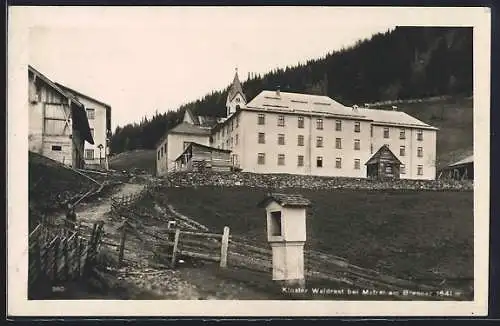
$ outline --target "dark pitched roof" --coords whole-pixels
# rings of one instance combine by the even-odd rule
[[[390,154],[388,155],[391,155],[393,160],[400,164],[402,164],[402,163],[397,157],[390,149],[387,145],[382,145],[377,152],[364,164],[367,165],[368,165],[376,163],[380,161],[381,156],[383,152],[386,152]]]
[[[69,93],[74,96],[79,96],[88,99],[105,107],[106,109],[106,129],[110,131],[111,131],[111,107],[110,105],[91,97],[85,94],[79,92],[61,84],[56,82],[55,84],[65,91],[65,92]]]
[[[111,107],[110,105],[103,102],[87,95],[70,88],[57,82],[55,84],[57,85],[64,90],[75,95],[83,97],[93,101],[104,106],[108,108],[112,108]]]
[[[241,84],[239,80],[238,73],[236,72],[234,77],[233,82],[229,89],[228,96],[229,101],[231,101],[239,92],[243,97],[246,102],[246,98],[243,92],[243,90]]]
[[[203,128],[199,126],[192,125],[188,123],[184,122],[183,122],[178,125],[170,130],[168,133],[187,134],[200,135],[204,135],[208,136],[211,134],[211,130],[207,128]]]
[[[270,193],[257,205],[261,207],[265,207],[270,201],[275,201],[279,204],[284,207],[306,207],[311,205],[310,201],[302,196],[297,194],[295,195],[290,194],[274,193]]]

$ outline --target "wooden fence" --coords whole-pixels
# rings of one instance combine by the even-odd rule
[[[74,229],[46,224],[40,224],[33,230],[29,236],[29,263],[28,284],[32,285],[41,279],[49,280],[55,283],[62,281],[68,281],[80,278],[85,275],[90,268],[98,252],[101,243],[103,232],[103,221],[93,224],[92,232],[89,237],[81,233],[80,229]]]
[[[143,247],[150,250],[156,258],[163,262],[167,262],[171,267],[175,267],[178,259],[185,257],[218,262],[222,268],[227,266],[228,249],[230,236],[230,229],[226,226],[221,234],[205,232],[195,232],[178,229],[166,229],[154,231],[143,229],[139,230],[127,220],[121,226],[121,236],[119,248],[119,263],[121,264],[124,258],[127,241],[131,237],[137,237],[142,243]]]

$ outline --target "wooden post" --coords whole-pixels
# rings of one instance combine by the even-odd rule
[[[68,249],[69,251],[68,241],[68,237],[66,237],[63,241],[63,251],[64,267],[63,271],[64,275],[64,280],[67,281],[69,280],[69,274],[70,270],[69,265],[69,254]]]
[[[179,239],[180,235],[180,229],[176,229],[175,234],[174,243],[171,260],[171,267],[173,268],[175,267],[176,257],[178,246]]]
[[[81,275],[82,273],[81,258],[82,260],[83,248],[84,244],[83,243],[83,239],[79,236],[78,235],[77,242],[77,249],[76,247],[77,254],[76,254],[78,261],[77,265],[78,279]]]
[[[230,228],[226,226],[224,228],[221,244],[221,252],[220,267],[224,267],[223,268],[227,267],[227,258],[228,250],[229,234]]]
[[[119,250],[118,263],[120,265],[121,265],[124,257],[125,242],[126,240],[127,226],[125,225],[123,225],[120,244]]]
[[[54,281],[58,281],[58,270],[59,248],[59,240],[57,237],[54,241],[52,250],[53,254],[53,279]]]

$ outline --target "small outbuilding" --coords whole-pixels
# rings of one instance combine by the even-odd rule
[[[225,150],[212,147],[193,142],[190,142],[182,153],[177,158],[175,161],[175,171],[199,171],[208,170],[228,172],[232,170],[233,165],[231,161],[230,150]]]
[[[447,166],[440,172],[439,179],[444,179],[467,180],[473,180],[474,176],[474,162],[473,155],[469,156],[456,162],[452,163]]]
[[[388,145],[383,145],[365,164],[367,167],[367,178],[372,179],[385,180],[400,179],[400,168],[402,163],[390,149]]]

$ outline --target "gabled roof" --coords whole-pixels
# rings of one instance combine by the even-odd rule
[[[473,155],[471,155],[467,157],[454,163],[450,164],[449,163],[449,167],[454,167],[462,165],[467,164],[473,163]]]
[[[84,106],[74,95],[63,89],[54,82],[30,65],[28,65],[28,71],[34,74],[38,78],[42,80],[53,89],[64,97],[70,100],[71,105],[70,106],[72,116],[78,128],[82,134],[82,138],[91,144],[94,144],[94,140],[91,133],[89,124],[87,116],[85,111]]]
[[[263,111],[303,114],[311,114],[351,119],[372,121],[379,124],[386,125],[402,126],[436,130],[436,128],[425,123],[401,111],[385,110],[379,109],[355,108],[346,106],[334,100],[327,96],[286,92],[281,92],[264,90],[248,103],[244,109]]]
[[[387,145],[382,145],[377,152],[364,164],[367,165],[378,163],[383,152],[387,152],[392,156],[393,160],[400,164],[402,164],[402,163],[397,157],[390,149]]]
[[[101,101],[82,93],[68,87],[56,82],[57,83],[54,83],[62,89],[77,96],[79,96],[90,100],[108,108],[111,109],[111,106]]]
[[[292,194],[274,193],[270,193],[257,205],[260,207],[265,207],[270,201],[274,201],[283,207],[307,207],[311,205],[310,201],[302,196],[297,194],[293,195]]]
[[[246,98],[243,92],[243,90],[240,82],[239,79],[237,71],[236,72],[233,81],[233,82],[230,87],[228,93],[228,101],[231,101],[238,93],[242,95],[242,96],[246,103]]]
[[[193,124],[199,126],[204,127],[211,128],[217,125],[217,123],[221,122],[222,121],[220,117],[209,116],[205,116],[195,115],[190,108],[187,108],[185,112],[185,116],[187,114],[193,122]]]
[[[69,93],[64,90],[56,83],[51,80],[43,74],[30,65],[28,65],[28,70],[32,72],[35,75],[42,80],[52,88],[59,93],[64,97],[71,100],[76,104],[79,106],[83,107],[83,104],[77,100],[77,98],[73,95]]]
[[[328,116],[329,115],[362,120],[367,118],[358,110],[354,110],[350,107],[345,106],[326,96],[296,93],[264,90],[260,93],[246,105],[246,109],[255,109],[261,111],[267,111],[302,114],[316,114]]]
[[[168,131],[168,134],[174,133],[181,134],[188,134],[204,136],[209,136],[211,133],[211,129],[198,126],[197,126],[184,122],[183,122]]]
[[[358,108],[359,112],[364,115],[375,123],[388,124],[406,126],[419,127],[427,129],[438,129],[415,118],[404,112],[400,111],[388,110],[380,109],[376,109]]]

